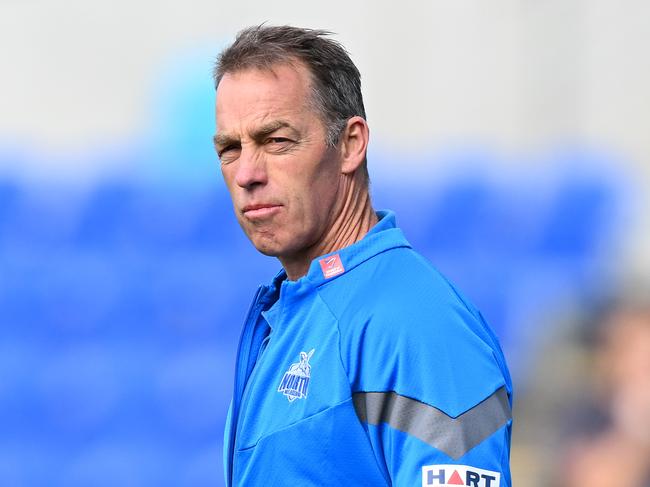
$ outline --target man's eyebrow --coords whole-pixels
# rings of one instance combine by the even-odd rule
[[[295,131],[290,123],[286,121],[282,120],[276,120],[263,125],[257,129],[252,133],[252,138],[257,141],[259,141],[269,135],[278,130],[282,128],[288,128]]]
[[[284,128],[288,128],[293,138],[299,137],[299,133],[294,126],[290,123],[284,120],[276,120],[263,125],[257,129],[250,135],[256,142],[261,142],[267,137],[277,130]]]
[[[278,120],[267,123],[256,129],[251,135],[254,140],[259,141],[276,131],[282,128],[288,128],[295,132],[295,130],[289,122],[282,120]],[[227,134],[218,133],[213,136],[213,144],[217,147],[224,147],[233,144],[241,143],[239,139]]]
[[[230,135],[218,133],[213,136],[213,143],[215,147],[219,146],[223,147],[234,143],[238,143],[240,141],[230,136]]]

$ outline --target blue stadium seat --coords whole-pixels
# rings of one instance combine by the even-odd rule
[[[42,359],[35,365],[39,371],[37,384],[39,396],[40,413],[37,419],[44,434],[82,442],[91,435],[104,430],[106,425],[119,408],[124,405],[121,401],[123,383],[122,375],[128,371],[123,370],[122,356],[104,343],[75,343],[67,344]]]
[[[159,408],[156,412],[161,415],[161,422],[170,431],[182,437],[187,437],[209,441],[214,438],[215,432],[222,427],[232,392],[233,353],[225,353],[223,349],[213,346],[188,348],[170,357],[156,377],[156,394],[159,399],[157,403]]]
[[[138,231],[132,215],[132,206],[136,191],[132,183],[120,181],[103,182],[90,196],[81,216],[78,227],[72,240],[72,244],[77,246],[100,249],[117,248],[128,249],[132,247],[134,238]]]

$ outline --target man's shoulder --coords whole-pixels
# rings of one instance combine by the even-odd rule
[[[340,334],[340,347],[342,359],[355,390],[391,390],[435,406],[451,415],[460,414],[491,394],[509,381],[506,366],[496,339],[478,311],[449,281],[420,255],[412,250],[404,248],[392,250],[374,258],[353,271],[362,271],[362,276],[348,275],[349,281],[341,280],[336,286],[328,285],[321,288],[322,297],[336,317]],[[423,377],[435,370],[436,380]],[[466,394],[459,391],[474,391]]]
[[[481,350],[481,355],[501,354],[497,338],[476,307],[441,273],[423,256],[409,248],[399,248],[378,255],[352,271],[336,285],[323,286],[320,291],[321,296],[336,318],[343,343],[357,343],[361,340],[372,342],[377,346],[413,348],[433,350],[447,349],[469,360]]]
[[[321,286],[319,293],[343,324],[351,321],[345,318],[353,314],[355,323],[364,315],[371,317],[380,322],[409,321],[414,323],[423,321],[431,322],[430,318],[434,316],[441,318],[448,313],[465,313],[477,319],[479,314],[474,307],[456,288],[448,279],[444,276],[422,255],[410,248],[395,248],[374,256],[330,283]]]

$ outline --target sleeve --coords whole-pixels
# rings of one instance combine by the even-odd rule
[[[480,315],[471,312],[461,301],[452,305],[418,312],[397,306],[376,314],[356,330],[357,335],[349,340],[349,348],[342,351],[347,357],[355,410],[367,434],[377,461],[385,476],[394,487],[457,485],[480,487],[510,486],[509,456],[512,418],[512,390],[509,375],[498,344],[494,341]]]

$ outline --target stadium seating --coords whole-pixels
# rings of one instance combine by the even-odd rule
[[[3,425],[0,440],[0,486],[213,486],[222,484],[221,436],[232,385],[232,371],[239,329],[256,284],[274,276],[279,264],[251,250],[235,221],[227,195],[215,172],[210,180],[199,183],[116,178],[89,186],[22,182],[10,176],[0,180],[0,415]],[[513,370],[520,370],[536,336],[538,326],[550,307],[606,284],[603,264],[618,251],[623,188],[601,164],[585,173],[587,155],[551,156],[544,184],[527,174],[496,178],[485,156],[427,182],[380,177],[372,182],[376,206],[393,208],[410,241],[475,301],[500,335]],[[567,157],[582,161],[575,168],[565,162]]]

